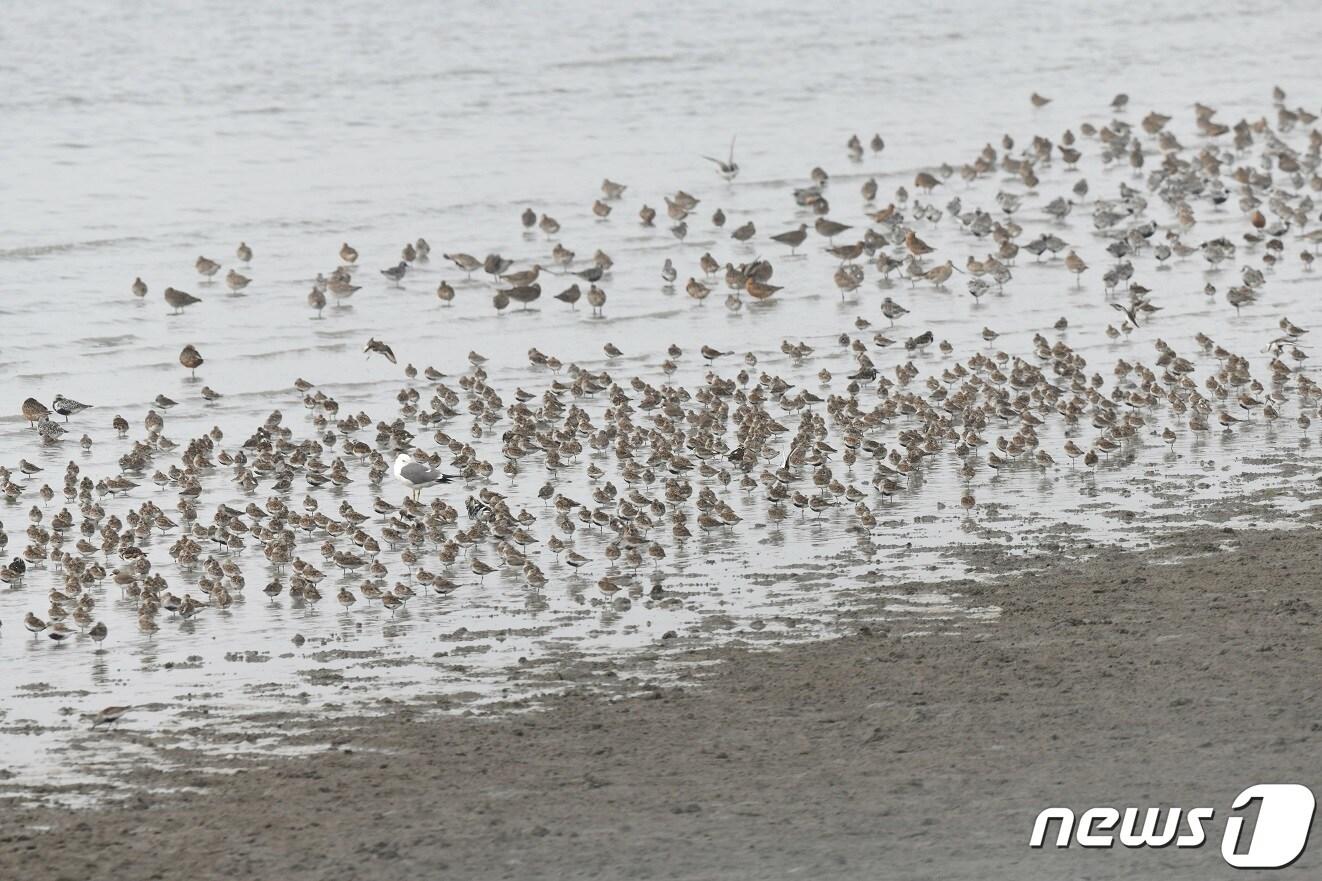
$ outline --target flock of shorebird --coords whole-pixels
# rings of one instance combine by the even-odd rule
[[[865,533],[877,528],[880,507],[914,489],[914,476],[945,460],[964,478],[960,505],[973,515],[975,478],[988,473],[1122,460],[1145,437],[1173,445],[1183,435],[1291,414],[1306,429],[1322,401],[1322,392],[1305,371],[1307,330],[1284,317],[1264,349],[1264,371],[1204,333],[1180,346],[1150,334],[1162,308],[1142,279],[1194,258],[1230,272],[1223,321],[1252,306],[1293,253],[1308,272],[1322,232],[1311,191],[1322,190],[1322,137],[1306,109],[1290,109],[1277,89],[1271,117],[1222,124],[1213,108],[1195,105],[1195,145],[1184,144],[1156,111],[1131,124],[1125,96],[1116,96],[1112,121],[1018,144],[1008,135],[959,162],[926,168],[884,201],[874,179],[863,183],[861,220],[833,220],[829,174],[818,167],[789,195],[802,220],[767,238],[795,254],[815,234],[832,259],[831,278],[843,298],[873,280],[894,293],[877,300],[884,329],[860,317],[838,335],[849,372],[817,371],[820,396],[801,379],[815,347],[784,341],[781,359],[718,350],[699,341],[654,353],[658,375],[621,376],[533,348],[526,355],[541,386],[496,389],[477,351],[458,378],[406,364],[392,413],[343,412],[332,391],[297,379],[308,427],[298,433],[278,409],[230,443],[219,428],[192,438],[170,439],[165,413],[177,403],[160,395],[142,419],[111,421],[124,449],[116,474],[88,475],[72,460],[57,480],[26,459],[0,471],[0,494],[13,506],[35,495],[12,562],[0,570],[6,588],[23,589],[39,569],[48,594],[23,624],[58,643],[83,634],[99,645],[109,634],[95,612],[110,582],[149,636],[166,617],[185,619],[232,604],[255,573],[266,596],[315,606],[326,593],[347,610],[362,602],[395,613],[421,590],[446,595],[504,569],[534,591],[554,579],[591,577],[606,603],[642,595],[646,576],[691,541],[740,529],[736,494],[776,531],[831,512]],[[1101,267],[1098,292],[1118,313],[1106,336],[1151,335],[1149,358],[1118,359],[1103,375],[1061,338],[1067,319],[1041,329],[1019,355],[996,348],[998,332],[984,327],[985,350],[962,355],[927,329],[889,336],[922,316],[918,305],[902,305],[903,282],[943,287],[960,272],[973,299],[1004,294],[1023,252],[1072,274],[1077,286]],[[548,266],[453,251],[444,255],[461,273],[490,275],[495,309],[537,301],[545,273],[575,276],[555,299],[603,312],[613,260],[600,249],[584,263],[558,240],[559,222],[529,208],[519,221],[553,242]],[[724,262],[705,252],[687,274],[679,251],[662,266],[661,280],[700,302],[724,282],[731,309],[780,294],[772,261]],[[35,444],[56,444],[89,406],[60,395],[49,406],[31,397],[20,407]],[[336,268],[317,277],[306,300],[317,313],[358,293],[359,252],[344,242]],[[1076,165],[1084,159],[1132,170],[1110,196],[1092,196]],[[680,190],[663,198],[671,234],[682,243],[701,200]],[[1088,211],[1098,243],[1088,262],[1061,235],[1069,213]],[[1068,193],[1045,203],[1033,235],[1021,210],[1049,176],[1061,178]],[[420,237],[380,274],[396,286],[431,252]],[[325,492],[359,480],[373,488],[371,510],[327,502]],[[1238,210],[1237,233],[1198,241],[1200,215]],[[224,471],[247,503],[206,505],[204,498]],[[625,196],[625,185],[606,179],[591,212],[606,218]],[[725,159],[708,158],[726,182],[740,175],[733,141]],[[167,286],[163,299],[175,311],[199,304],[198,296]],[[970,186],[939,208],[930,195],[957,177]],[[702,380],[687,387],[670,381],[682,364],[703,365]],[[928,230],[938,230],[976,250],[960,261]],[[885,149],[877,136],[846,145],[853,160]],[[393,346],[372,336],[363,350],[397,366]],[[1062,427],[1064,443],[1048,451],[1038,437],[1049,421]],[[192,343],[178,357],[192,375],[207,362]],[[526,507],[497,489],[503,478],[528,489]],[[231,291],[243,291],[252,278],[232,268],[222,277]],[[144,540],[169,536],[168,559],[153,558]],[[211,281],[225,266],[200,256],[195,269]],[[730,232],[736,242],[763,235],[751,220]],[[988,180],[998,189],[985,204],[967,204]],[[392,501],[383,485],[391,475],[409,494]],[[678,603],[653,579],[650,602]],[[644,203],[637,215],[650,228],[661,215]],[[457,289],[442,280],[436,295],[448,305]],[[235,256],[246,268],[255,257],[242,243]],[[177,586],[187,570],[197,594]],[[709,222],[722,230],[726,216],[718,208]],[[607,365],[623,353],[606,343]],[[424,490],[454,486],[423,502]],[[12,538],[0,523],[0,549]]]

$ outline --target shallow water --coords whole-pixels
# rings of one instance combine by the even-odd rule
[[[1003,293],[974,304],[958,275],[944,288],[873,279],[842,301],[818,236],[795,258],[765,236],[812,220],[789,196],[816,164],[831,173],[832,218],[864,227],[859,184],[875,177],[881,206],[932,162],[963,163],[984,143],[1107,122],[1113,93],[1130,93],[1129,122],[1160,109],[1188,149],[1205,143],[1192,129],[1194,100],[1217,105],[1223,122],[1272,114],[1270,86],[1317,113],[1315,47],[1322,12],[1303,2],[1267,17],[1226,2],[1193,13],[1110,4],[876,10],[829,14],[803,5],[641,10],[619,23],[586,2],[539,11],[512,7],[383,15],[376,6],[233,4],[213,9],[88,4],[53,17],[34,4],[9,10],[0,48],[3,174],[0,178],[1,464],[24,457],[46,468],[17,503],[0,505],[11,553],[20,552],[36,489],[72,461],[93,478],[114,474],[157,393],[182,402],[166,414],[166,435],[180,443],[218,425],[232,450],[275,408],[299,439],[313,430],[292,380],[303,375],[351,411],[390,420],[406,384],[400,369],[361,352],[369,335],[388,341],[403,362],[440,369],[454,388],[471,349],[488,356],[489,381],[509,402],[516,386],[539,392],[552,377],[525,359],[530,346],[587,368],[661,384],[665,345],[686,350],[672,382],[693,388],[706,372],[698,346],[757,355],[759,366],[821,396],[841,392],[854,363],[836,337],[932,333],[954,345],[954,356],[868,348],[884,374],[911,357],[924,379],[981,350],[984,325],[999,331],[996,348],[1030,358],[1033,333],[1064,340],[1108,379],[1116,358],[1152,363],[1157,335],[1191,358],[1198,330],[1265,370],[1264,347],[1282,314],[1307,327],[1317,314],[1313,275],[1302,270],[1293,238],[1255,305],[1237,317],[1222,294],[1262,252],[1241,248],[1235,264],[1210,273],[1199,256],[1159,269],[1148,252],[1134,266],[1162,312],[1136,333],[1111,341],[1101,331],[1120,320],[1100,287],[1107,240],[1093,232],[1088,204],[1058,224],[1041,207],[1086,175],[1094,197],[1144,183],[1126,167],[1103,168],[1089,139],[1079,173],[1050,165],[1014,220],[1067,239],[1093,267],[1078,285],[1059,263],[1022,257]],[[154,639],[136,633],[133,604],[99,587],[97,613],[112,629],[103,653],[81,636],[60,647],[21,630],[25,611],[44,615],[50,572],[35,569],[18,589],[0,590],[0,748],[14,784],[76,781],[77,713],[132,702],[129,730],[213,728],[240,713],[306,706],[349,709],[422,694],[501,696],[519,660],[655,647],[668,630],[684,639],[812,637],[854,593],[968,572],[947,550],[965,543],[1000,542],[1018,549],[1086,529],[1099,541],[1133,539],[1138,526],[1257,517],[1219,502],[1246,492],[1276,491],[1263,510],[1294,511],[1315,498],[1316,430],[1300,431],[1292,404],[1279,422],[1196,438],[1182,426],[1173,450],[1151,435],[1095,471],[1067,466],[1058,422],[1039,431],[1058,468],[983,469],[971,485],[980,507],[972,520],[959,509],[958,459],[945,453],[888,506],[873,494],[880,527],[864,538],[846,509],[769,527],[761,494],[719,491],[745,520],[735,531],[695,539],[631,581],[645,592],[623,611],[596,600],[605,538],[580,529],[575,546],[596,562],[579,579],[541,553],[551,584],[536,594],[504,570],[479,582],[461,567],[453,596],[420,595],[396,616],[363,601],[344,614],[329,591],[317,609],[259,593],[272,573],[252,547],[238,556],[249,583],[241,603],[182,622],[164,617]],[[551,278],[535,308],[494,313],[490,285],[456,272],[440,253],[455,250],[547,263],[555,241],[578,252],[577,269],[599,247],[615,258],[602,319],[549,299],[562,285]],[[682,292],[704,250],[724,262],[771,258],[782,293],[730,313],[721,284],[701,306]],[[950,596],[914,597],[897,590],[890,611],[916,632],[957,632],[992,615]],[[358,295],[316,321],[303,300],[315,274],[333,269],[342,240],[361,251]],[[16,408],[30,394],[48,402],[58,393],[93,403],[60,445],[40,445]],[[355,484],[315,494],[324,512],[403,494],[353,465]],[[1024,188],[1000,174],[967,189],[955,176],[930,201],[943,208],[952,196],[994,211],[994,193]],[[917,225],[924,238],[957,260],[987,251],[946,217]],[[682,246],[667,233],[662,196],[682,187],[702,199]],[[191,264],[202,253],[255,279],[243,296],[199,282]],[[1245,231],[1233,198],[1221,212],[1200,205],[1190,243]],[[376,273],[421,235],[434,253],[395,290]],[[522,476],[491,485],[537,515],[542,471],[528,463]],[[219,468],[206,482],[202,508],[266,499],[266,487],[246,498]],[[174,532],[144,545],[177,594],[197,585],[164,556]],[[630,185],[607,221],[589,211],[604,176]],[[116,514],[151,497],[171,514],[175,498],[146,482],[126,498],[102,500]],[[734,134],[741,176],[723,184],[699,154],[722,155]],[[523,232],[517,216],[528,205],[561,221],[557,238]],[[886,152],[851,163],[844,142],[883,134]],[[204,298],[176,317],[159,298],[169,284]],[[912,309],[892,332],[877,307],[886,294]],[[176,362],[185,342],[207,357],[195,381]],[[684,601],[674,610],[645,600],[654,578]],[[583,499],[591,489],[581,470],[560,475],[562,492]],[[1236,59],[1246,44],[1273,48],[1247,75]],[[681,270],[679,286],[664,288],[658,268],[669,255]],[[500,424],[474,444],[498,463]],[[815,347],[801,362],[781,354],[782,339]],[[654,230],[636,222],[642,202],[662,209]],[[760,234],[741,245],[728,232],[751,218]],[[433,295],[442,278],[459,289],[451,309]],[[249,267],[232,258],[240,239],[257,252]],[[126,440],[109,429],[115,413],[134,426]],[[862,465],[840,478],[864,486],[872,474]],[[152,289],[142,301],[128,291],[139,274]],[[392,580],[406,574],[395,552],[385,552]],[[1026,98],[1034,89],[1056,99],[1038,110]],[[198,396],[204,383],[225,396],[211,405]],[[707,220],[718,206],[730,218],[722,231]],[[734,357],[713,369],[732,377],[741,366]],[[579,402],[598,421],[606,401]],[[320,564],[316,538],[298,550]],[[443,429],[468,440],[464,418]],[[1148,217],[1171,220],[1153,198]],[[1199,382],[1217,366],[1198,358]],[[472,487],[446,492],[456,507]]]

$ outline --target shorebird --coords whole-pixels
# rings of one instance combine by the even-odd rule
[[[180,364],[185,368],[190,370],[190,375],[195,377],[196,368],[203,364],[204,360],[197,349],[191,344],[187,344],[181,351],[178,357]]]
[[[205,277],[206,279],[211,280],[222,267],[220,263],[209,259],[204,256],[199,256],[195,262],[195,267],[199,274]]]
[[[140,298],[145,297],[148,292],[148,287],[144,281],[139,277],[135,277],[132,287],[132,291],[135,296]]]
[[[483,267],[483,262],[469,254],[460,252],[454,253],[446,253],[442,256],[451,261],[471,279],[472,272]]]
[[[552,260],[563,269],[567,269],[573,262],[575,258],[575,252],[565,247],[561,243],[557,243],[553,246],[552,253]]]
[[[352,297],[362,287],[344,280],[332,278],[326,285],[326,289],[336,298],[337,307],[342,306],[342,302]]]
[[[834,236],[852,228],[852,226],[833,221],[823,217],[819,217],[815,222],[815,228],[816,232],[831,241]]]
[[[1063,220],[1070,212],[1073,206],[1072,201],[1067,200],[1062,197],[1057,197],[1045,206],[1043,210],[1047,214],[1059,220]]]
[[[730,354],[730,352],[723,352],[708,345],[703,345],[700,350],[701,355],[709,364],[713,363],[717,358],[724,357]]]
[[[952,261],[948,260],[943,264],[936,266],[929,270],[924,274],[924,278],[933,283],[937,288],[942,287],[955,271],[959,271],[953,265]]]
[[[661,275],[663,279],[667,284],[671,284],[677,279],[678,273],[674,266],[671,258],[667,257],[662,268]]]
[[[941,184],[940,180],[928,172],[923,171],[916,174],[914,182],[915,188],[925,192],[930,193],[937,186]]]
[[[37,422],[41,419],[48,416],[50,411],[44,404],[34,398],[30,397],[22,401],[21,410],[23,417],[29,420],[30,426],[35,428]]]
[[[863,253],[867,246],[867,241],[858,241],[858,242],[836,246],[829,246],[826,251],[838,259],[843,263],[851,263],[859,258]]]
[[[534,263],[530,269],[516,272],[502,274],[499,278],[514,287],[529,285],[536,281],[544,268],[538,263]]]
[[[1238,317],[1240,310],[1243,306],[1251,305],[1256,301],[1257,297],[1253,290],[1245,286],[1232,286],[1227,291],[1226,298],[1228,302],[1235,310]]]
[[[253,251],[246,243],[241,241],[236,250],[236,257],[244,264],[249,264],[253,256]]]
[[[395,266],[380,270],[381,274],[393,282],[395,287],[401,287],[400,281],[405,277],[408,270],[408,263],[402,260]]]
[[[1078,286],[1082,273],[1088,269],[1087,264],[1071,249],[1064,260],[1067,269],[1071,272],[1076,275],[1076,287]]]
[[[731,237],[738,241],[744,242],[750,240],[756,233],[756,229],[754,223],[750,220],[737,228],[731,233]]]
[[[593,311],[593,316],[601,316],[601,310],[605,303],[607,298],[605,291],[601,289],[594,284],[591,284],[586,295],[587,300]]]
[[[883,315],[889,319],[893,327],[895,320],[909,313],[909,310],[895,302],[889,296],[884,298],[880,308]]]
[[[226,283],[233,293],[237,293],[245,289],[251,283],[251,279],[232,269],[226,274]]]
[[[568,288],[555,295],[555,298],[560,301],[569,304],[572,308],[576,308],[576,304],[583,295],[579,286],[576,282]]]
[[[370,338],[366,344],[363,351],[367,353],[376,353],[380,354],[384,357],[392,364],[397,364],[396,356],[390,346],[383,342],[374,338]]]
[[[863,275],[859,266],[843,265],[837,268],[833,275],[833,281],[841,293],[842,301],[845,295],[857,289],[863,283]]]
[[[183,291],[167,286],[164,290],[163,295],[165,300],[170,307],[174,309],[176,315],[178,314],[186,307],[202,301],[199,298]]]
[[[316,319],[322,318],[322,311],[327,303],[325,295],[320,288],[314,286],[308,294],[306,299],[309,306],[317,312]]]
[[[1308,330],[1296,325],[1286,317],[1282,317],[1278,323],[1279,328],[1289,337],[1293,339],[1299,337],[1308,333]]]
[[[541,288],[540,284],[534,283],[529,285],[521,285],[507,289],[500,290],[498,293],[503,295],[516,302],[518,302],[525,308],[540,297],[541,293]]]
[[[93,730],[102,725],[111,725],[122,719],[133,708],[130,706],[109,706],[95,713],[82,714],[81,718],[91,721]]]
[[[498,278],[510,269],[513,264],[513,260],[505,258],[496,253],[491,253],[486,256],[482,263],[482,267],[483,271],[492,276],[493,280]]]
[[[480,582],[484,581],[485,576],[496,571],[495,568],[486,563],[479,558],[473,557],[470,563],[470,568],[473,573],[479,576]]]
[[[359,255],[357,250],[352,247],[346,242],[343,242],[339,251],[339,255],[344,264],[351,265],[356,263]]]
[[[772,241],[791,246],[791,253],[794,254],[797,248],[803,244],[807,236],[807,224],[802,222],[796,230],[791,230],[771,236]]]
[[[745,282],[745,291],[756,300],[763,300],[767,299],[783,288],[780,286],[773,285],[758,281],[756,278],[748,278]]]
[[[1139,323],[1137,318],[1138,308],[1138,304],[1131,305],[1127,305],[1120,303],[1110,303],[1111,307],[1123,313],[1126,317],[1130,325],[1134,328],[1139,328]]]
[[[444,305],[448,306],[452,304],[456,294],[455,289],[447,282],[443,280],[439,284],[437,290],[437,297]]]
[[[723,161],[709,156],[702,156],[717,166],[717,172],[722,178],[728,182],[733,181],[738,175],[740,168],[734,159],[734,154],[735,138],[732,137],[727,160]]]
[[[44,416],[36,423],[36,429],[38,433],[45,442],[50,443],[59,441],[61,436],[66,433],[66,429],[59,423],[54,422],[48,416]]]
[[[65,417],[66,423],[69,416],[91,408],[92,405],[87,405],[61,395],[57,395],[52,404],[51,408],[57,413]]]
[[[906,249],[914,257],[919,258],[931,253],[935,250],[920,238],[917,235],[911,228],[905,232],[904,243]]]

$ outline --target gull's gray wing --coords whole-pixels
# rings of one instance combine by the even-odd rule
[[[412,484],[424,484],[438,480],[441,476],[440,472],[426,465],[414,461],[400,468],[400,475],[406,481]]]

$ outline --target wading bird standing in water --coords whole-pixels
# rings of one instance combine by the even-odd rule
[[[440,470],[418,462],[409,453],[401,453],[395,460],[393,471],[399,481],[409,487],[415,500],[418,498],[422,489],[438,483],[448,483],[453,479],[453,475],[444,474]]]

